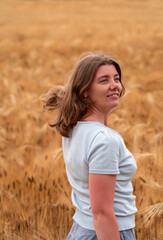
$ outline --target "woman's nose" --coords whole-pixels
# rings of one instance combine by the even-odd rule
[[[118,85],[117,82],[114,81],[114,78],[110,83],[110,89],[112,90],[116,88],[117,88]]]

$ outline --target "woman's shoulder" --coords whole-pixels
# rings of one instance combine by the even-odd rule
[[[108,138],[115,139],[115,140],[119,138],[120,139],[122,139],[121,135],[119,133],[112,129],[99,122],[83,121],[79,121],[81,122],[78,122],[76,127],[82,134],[87,135],[87,137],[92,139],[97,138]]]

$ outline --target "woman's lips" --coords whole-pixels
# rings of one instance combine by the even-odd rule
[[[108,95],[106,96],[108,97],[118,98],[117,97],[119,98],[119,94],[117,93],[113,93]]]

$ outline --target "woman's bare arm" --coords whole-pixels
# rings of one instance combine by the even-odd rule
[[[98,239],[99,240],[120,240],[119,231],[117,221],[114,212],[113,204],[114,196],[115,189],[116,175],[101,174],[89,174],[89,185],[90,197],[91,205],[93,216],[93,221],[96,232]]]

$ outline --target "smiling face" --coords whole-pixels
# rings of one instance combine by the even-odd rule
[[[90,111],[94,113],[99,116],[100,115],[106,116],[110,113],[118,106],[119,100],[122,90],[122,86],[120,81],[120,77],[114,65],[101,65],[97,71],[94,79],[89,88],[85,93],[84,96],[88,98],[90,103],[91,103],[89,107],[88,106],[88,111],[92,110]]]

